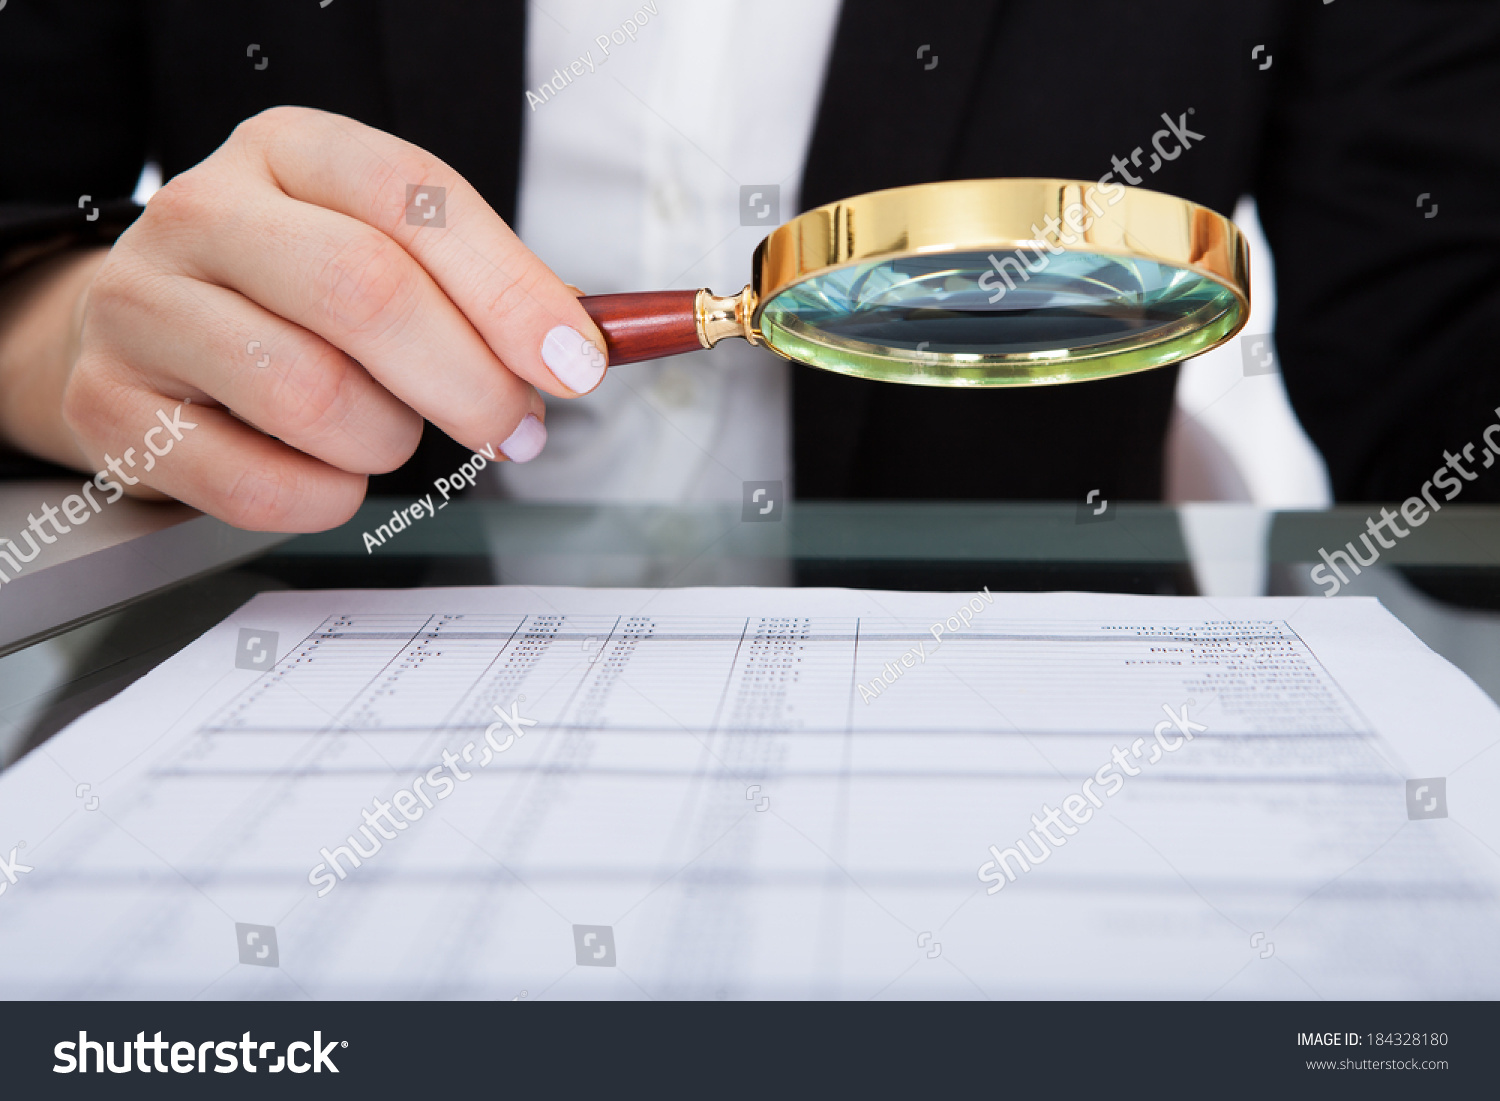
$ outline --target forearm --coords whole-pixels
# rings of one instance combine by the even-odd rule
[[[43,260],[0,283],[0,443],[50,461],[87,470],[89,461],[62,419],[62,400],[69,373],[77,354],[85,296],[92,277],[109,252],[105,247],[69,251]]]

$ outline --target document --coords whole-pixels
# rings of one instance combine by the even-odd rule
[[[932,593],[775,589],[604,590],[501,587],[265,594],[0,775],[0,996],[8,998],[476,998],[521,1001],[567,998],[1297,998],[1494,998],[1500,995],[1500,709],[1370,598],[1209,599],[1078,594]]]

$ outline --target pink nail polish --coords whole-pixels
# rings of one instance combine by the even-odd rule
[[[601,349],[570,327],[560,325],[554,327],[546,334],[541,351],[542,358],[557,379],[570,389],[580,394],[589,392],[599,384],[605,372],[605,356]]]
[[[500,449],[510,461],[518,463],[528,462],[541,452],[547,439],[547,431],[542,421],[532,414],[528,414],[506,440],[501,444]]]

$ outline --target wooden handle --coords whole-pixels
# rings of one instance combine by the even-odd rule
[[[588,296],[579,300],[603,333],[606,341],[609,365],[613,366],[701,350],[703,346],[698,335],[696,304],[697,291],[659,291]]]

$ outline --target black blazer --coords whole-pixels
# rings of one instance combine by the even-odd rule
[[[877,188],[950,178],[1012,176],[1098,177],[1185,111],[1204,140],[1144,182],[1228,214],[1243,194],[1255,195],[1277,264],[1279,357],[1295,410],[1328,462],[1339,499],[1397,499],[1416,492],[1449,450],[1478,439],[1500,402],[1500,5],[1491,0],[1246,0],[1209,6],[1195,0],[946,0],[940,3],[848,0],[841,15],[800,194],[804,207]],[[343,113],[427,147],[463,173],[506,219],[514,217],[524,109],[525,5],[519,0],[337,0],[324,9],[310,0],[20,0],[0,15],[0,249],[61,234],[107,241],[134,216],[127,198],[148,156],[170,177],[207,156],[240,120],[270,105],[293,102]],[[794,368],[794,481],[798,497],[1071,497],[1101,484],[1116,499],[1160,496],[1163,436],[1177,372],[1169,369],[1080,386],[969,393],[883,385]],[[374,488],[401,492],[451,467],[456,447],[431,430],[416,459]],[[1499,474],[1468,486],[1464,500],[1500,500]],[[102,211],[91,223],[77,201],[86,193]]]

